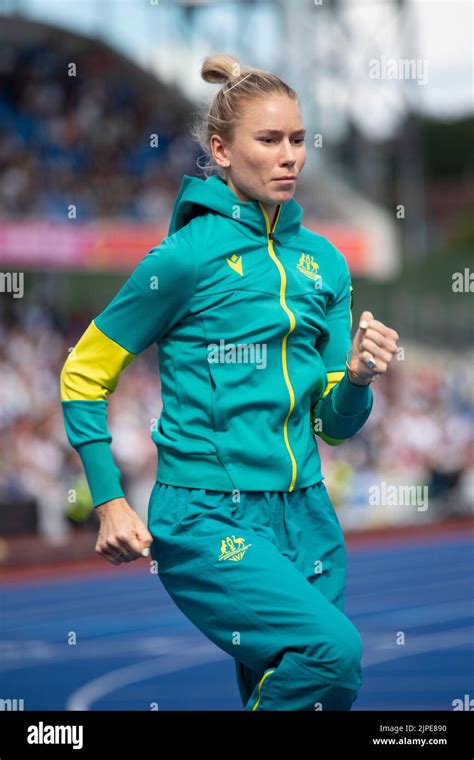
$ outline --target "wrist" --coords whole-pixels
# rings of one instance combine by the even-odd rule
[[[345,362],[346,370],[346,375],[350,383],[357,386],[362,387],[367,387],[372,383],[376,376],[371,376],[367,378],[360,376],[356,371],[352,369],[348,361],[349,350],[346,354]]]
[[[352,370],[346,362],[347,373],[348,379],[351,384],[359,386],[369,386],[372,381],[371,379],[365,380],[363,379]]]
[[[121,506],[128,506],[128,504],[125,497],[117,497],[103,502],[95,507],[95,511],[97,511],[100,515],[100,513],[108,511],[108,509],[115,509]]]

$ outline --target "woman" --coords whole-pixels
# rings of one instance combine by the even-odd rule
[[[107,308],[92,321],[63,367],[61,375],[62,405],[68,439],[81,457],[101,524],[96,550],[114,565],[138,559],[149,546],[163,584],[179,608],[206,636],[235,658],[239,689],[245,710],[349,710],[361,685],[361,638],[343,611],[346,562],[343,533],[323,482],[315,434],[334,446],[355,435],[369,417],[373,400],[370,382],[387,369],[396,350],[397,333],[364,311],[350,348],[352,285],[345,258],[329,241],[301,225],[302,209],[292,196],[305,162],[304,130],[296,93],[278,77],[259,70],[241,69],[233,56],[218,55],[205,59],[201,70],[205,81],[223,83],[208,112],[195,131],[211,162],[205,169],[218,172],[205,180],[185,175],[177,197],[167,237],[145,256]],[[115,389],[120,372],[151,343],[158,344],[163,406],[159,425],[151,432],[158,449],[158,471],[150,499],[147,529],[126,500],[112,455],[106,417],[107,397]]]

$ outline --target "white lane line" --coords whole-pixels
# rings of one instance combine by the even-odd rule
[[[183,651],[177,656],[153,659],[113,671],[91,681],[72,693],[67,702],[65,709],[69,711],[90,710],[93,704],[108,694],[131,684],[162,675],[188,669],[194,666],[230,658],[228,654],[214,646],[206,646],[189,652]]]
[[[407,581],[407,584],[398,588],[391,588],[385,589],[382,581],[377,580],[378,589],[369,592],[357,593],[352,593],[350,586],[350,578],[346,591],[347,598],[359,599],[374,596],[398,594],[403,595],[410,593],[421,594],[422,598],[426,596],[426,589],[445,587],[449,587],[455,584],[458,588],[466,584],[472,591],[474,584],[472,578],[467,577],[463,578],[454,578],[447,581],[435,582],[430,583],[425,581],[419,584],[415,584]]]
[[[419,625],[427,623],[452,620],[465,618],[467,619],[474,615],[474,605],[466,600],[455,601],[457,602],[436,603],[427,605],[412,607],[398,607],[394,610],[389,610],[385,608],[376,607],[371,610],[363,609],[359,612],[357,608],[348,610],[349,617],[353,617],[370,618],[368,617],[380,618],[380,623],[391,620],[403,622],[406,625]]]
[[[93,680],[76,690],[69,698],[66,705],[66,710],[71,711],[90,710],[93,704],[108,694],[131,684],[161,675],[188,669],[194,666],[221,660],[230,657],[227,653],[216,647],[201,647],[202,651],[183,652],[178,656],[166,659],[160,658],[119,669]],[[411,638],[408,645],[402,646],[390,645],[390,649],[385,648],[372,653],[363,659],[363,669],[385,662],[427,652],[453,648],[472,642],[472,628],[458,629],[458,631]]]
[[[373,650],[366,656],[362,658],[362,667],[365,668],[395,659],[399,659],[432,651],[439,651],[453,648],[473,643],[473,631],[472,627],[468,627],[441,633],[427,634],[423,634],[415,637],[409,636],[404,645],[398,645],[393,642],[379,646],[379,650]],[[364,640],[363,632],[362,639]]]
[[[77,645],[70,646],[65,643],[52,642],[40,640],[16,641],[8,641],[0,643],[0,673],[30,666],[45,664],[52,661],[57,662],[63,660],[72,663],[85,659],[92,660],[123,655],[129,656],[168,654],[201,644],[196,638],[179,636],[170,637],[154,636],[150,637],[128,636],[105,639],[101,638],[79,641]]]

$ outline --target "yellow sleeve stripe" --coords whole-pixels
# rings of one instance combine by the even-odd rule
[[[344,371],[336,371],[327,373],[328,382],[325,390],[322,397],[326,396],[337,383],[341,380],[345,373],[345,369]]]
[[[94,322],[92,321],[70,353],[63,366],[60,377],[61,401],[78,400],[99,400],[104,399],[115,390],[121,371],[138,356],[127,351],[97,328]]]

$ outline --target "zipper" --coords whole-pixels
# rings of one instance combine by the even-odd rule
[[[263,204],[259,201],[260,207],[264,216],[266,226],[267,238],[267,246],[269,254],[279,270],[281,282],[280,293],[280,303],[283,309],[289,318],[290,324],[289,330],[283,338],[282,343],[282,362],[283,372],[290,398],[290,406],[283,425],[284,437],[285,443],[291,460],[292,468],[292,476],[288,491],[293,492],[297,474],[297,467],[296,460],[290,445],[288,433],[288,422],[295,405],[295,394],[289,376],[287,362],[287,341],[288,337],[294,330],[296,322],[293,312],[288,307],[285,300],[286,276],[285,271],[274,250],[273,244],[282,245],[273,233],[281,213],[282,205],[279,204],[273,225],[270,227],[268,215]]]

